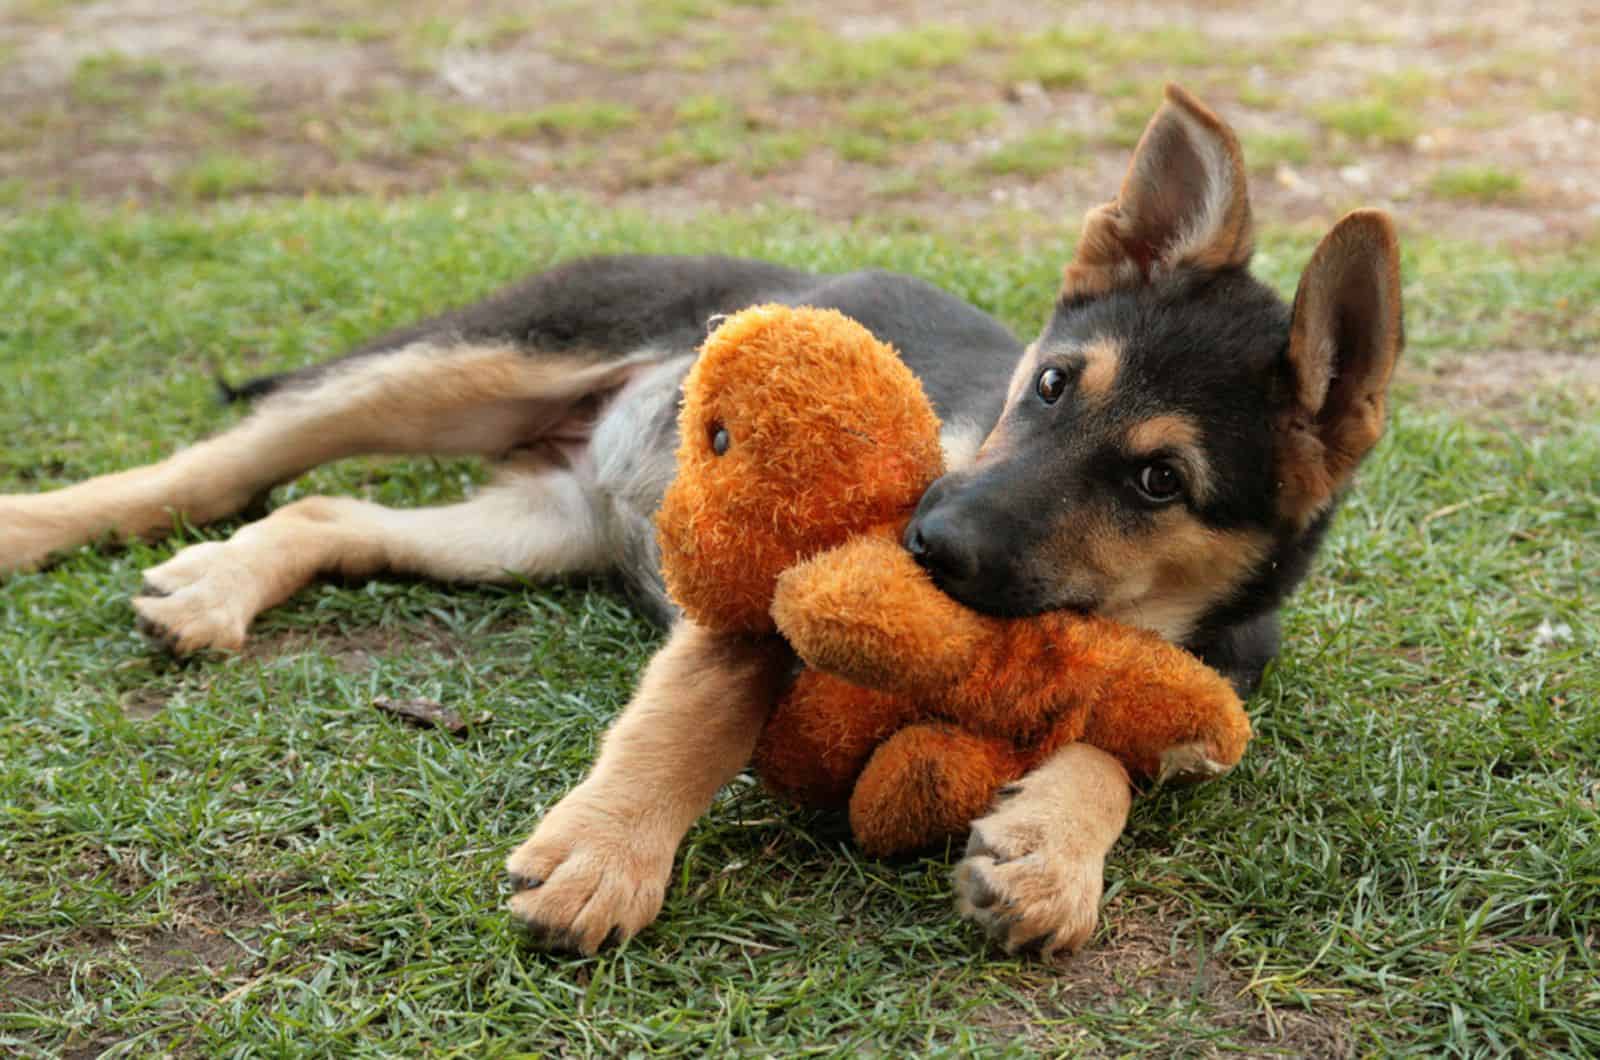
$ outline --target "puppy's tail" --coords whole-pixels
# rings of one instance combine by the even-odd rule
[[[221,401],[225,404],[233,404],[254,401],[277,391],[293,376],[299,373],[290,372],[270,374],[248,379],[238,384],[230,383],[220,369],[213,366],[212,374]]]

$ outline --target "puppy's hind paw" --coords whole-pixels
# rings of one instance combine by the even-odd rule
[[[177,655],[188,655],[202,650],[237,651],[243,647],[254,612],[255,586],[248,569],[232,561],[224,543],[206,542],[184,549],[168,562],[144,572],[140,593],[133,601],[137,628],[154,642]]]

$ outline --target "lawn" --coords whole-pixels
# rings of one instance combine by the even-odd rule
[[[0,586],[0,1048],[28,1055],[542,1054],[819,1053],[883,1055],[1503,1053],[1600,1051],[1600,680],[1595,557],[1600,554],[1600,443],[1590,394],[1537,386],[1474,406],[1461,383],[1480,353],[1504,349],[1593,350],[1600,269],[1592,246],[1529,256],[1413,236],[1406,249],[1410,347],[1392,431],[1343,510],[1317,572],[1288,611],[1289,646],[1250,705],[1260,736],[1240,769],[1222,783],[1143,797],[1110,866],[1102,930],[1089,951],[1056,967],[1003,957],[951,913],[950,853],[888,865],[859,857],[837,822],[792,813],[742,779],[688,838],[661,921],[622,950],[589,960],[531,950],[502,916],[501,859],[580,774],[656,639],[605,584],[453,589],[406,581],[316,588],[263,618],[246,653],[178,664],[136,635],[128,602],[141,570],[226,524],[123,550],[85,550]],[[0,491],[34,491],[153,458],[232,417],[213,400],[212,365],[235,376],[323,359],[373,331],[461,301],[556,259],[607,250],[735,251],[828,270],[877,263],[953,288],[1029,334],[1052,294],[1064,250],[1034,239],[1018,254],[998,226],[955,239],[863,223],[847,230],[779,211],[660,220],[557,195],[454,192],[418,198],[228,204],[168,214],[65,204],[0,217]],[[342,489],[398,504],[442,502],[482,479],[474,462],[371,461],[323,469],[273,496]],[[474,722],[463,736],[410,726],[373,708],[380,696],[438,698]],[[1264,238],[1260,271],[1288,293],[1316,233],[1276,227]]]

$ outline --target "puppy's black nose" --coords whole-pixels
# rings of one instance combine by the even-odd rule
[[[977,573],[979,558],[974,539],[947,514],[936,506],[918,514],[907,527],[903,541],[904,545],[922,567],[942,582],[965,582]]]

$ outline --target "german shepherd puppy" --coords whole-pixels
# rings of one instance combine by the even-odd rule
[[[232,396],[262,400],[239,426],[157,463],[42,495],[0,497],[0,571],[25,569],[101,535],[161,536],[177,517],[198,524],[233,514],[266,490],[324,462],[360,453],[484,454],[501,460],[492,485],[460,505],[404,511],[334,496],[296,500],[220,542],[194,544],[148,572],[133,605],[143,628],[178,653],[239,649],[254,617],[321,575],[368,576],[389,570],[449,580],[488,581],[579,572],[617,572],[654,618],[674,622],[658,571],[651,517],[672,474],[678,389],[712,318],[761,301],[835,307],[898,348],[941,414],[951,471],[926,493],[905,542],[949,594],[983,612],[1017,616],[1074,607],[1149,628],[1194,651],[1248,692],[1278,647],[1277,607],[1305,573],[1339,496],[1382,431],[1387,383],[1403,342],[1397,240],[1385,215],[1363,211],[1344,217],[1313,252],[1292,308],[1247,273],[1253,239],[1245,171],[1236,136],[1202,104],[1174,86],[1137,147],[1118,199],[1091,211],[1048,324],[1026,349],[989,316],[920,281],[874,271],[832,277],[724,258],[614,257],[564,264],[466,309],[386,335],[327,365],[245,383]],[[592,772],[509,858],[512,912],[551,945],[587,951],[638,932],[658,914],[678,842],[723,785],[745,766],[769,704],[793,662],[771,639],[715,636],[679,620],[604,742]],[[1109,755],[1075,744],[1011,788],[974,827],[956,878],[961,910],[1012,949],[1073,950],[1093,931],[1105,854],[1125,824],[1130,783]]]

